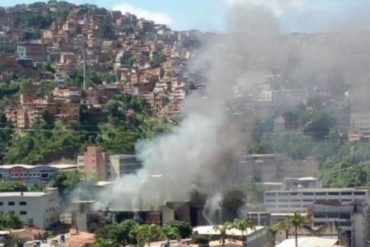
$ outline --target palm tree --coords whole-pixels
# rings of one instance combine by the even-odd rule
[[[295,212],[293,215],[288,217],[288,223],[293,226],[294,226],[295,240],[295,247],[298,247],[298,227],[303,223],[305,218],[298,212]]]
[[[220,234],[221,247],[224,247],[227,234],[226,232],[230,229],[231,223],[229,222],[225,222],[225,223],[221,225],[217,225],[213,226],[213,229],[219,232]]]
[[[234,219],[233,224],[232,222],[232,227],[237,229],[241,231],[242,235],[242,241],[243,245],[247,246],[247,235],[244,236],[244,232],[246,232],[250,227],[253,231],[255,229],[255,225],[254,225],[253,221],[247,218],[243,219]]]
[[[276,244],[275,245],[276,237],[277,233],[285,227],[285,225],[283,223],[279,222],[280,223],[276,223],[269,227],[269,231],[273,238],[272,242],[274,247]]]
[[[180,236],[180,232],[178,228],[168,225],[166,225],[161,228],[161,235],[167,240],[168,246],[169,247],[170,245],[170,240],[173,239],[174,239]]]

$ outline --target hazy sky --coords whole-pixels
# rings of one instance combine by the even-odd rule
[[[128,11],[142,17],[155,20],[157,22],[167,24],[175,29],[191,29],[195,28],[210,31],[222,31],[224,28],[224,20],[225,13],[229,7],[234,4],[243,4],[248,3],[265,5],[273,11],[280,19],[283,27],[288,31],[314,31],[318,30],[323,26],[329,25],[332,20],[338,18],[343,18],[354,13],[358,16],[366,15],[370,9],[370,0],[74,0],[70,2],[78,4],[90,3],[110,9],[119,9],[124,12]],[[7,6],[24,3],[32,3],[36,0],[0,0],[0,5]],[[359,23],[362,18],[358,18]]]

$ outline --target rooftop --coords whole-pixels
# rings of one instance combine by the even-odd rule
[[[220,233],[219,231],[214,229],[214,226],[208,225],[206,226],[200,226],[193,228],[193,232],[197,232],[201,235],[220,235]],[[242,236],[242,232],[241,231],[234,228],[227,230],[226,233],[229,236]],[[260,230],[264,228],[263,226],[257,226],[256,225],[255,230],[253,230],[249,228],[244,234],[245,235],[249,235]]]
[[[336,239],[325,238],[315,237],[306,237],[302,238],[298,238],[298,247],[330,247],[335,246],[335,244],[339,241]],[[287,239],[280,243],[281,244],[275,245],[278,247],[295,247],[295,239]]]
[[[356,188],[302,188],[287,190],[270,190],[265,192],[350,192],[357,191],[368,192],[368,188],[360,187]]]
[[[77,165],[73,164],[53,164],[37,165],[19,164],[13,164],[9,165],[4,165],[0,166],[0,168],[7,169],[11,169],[17,167],[21,167],[26,169],[30,169],[38,167],[51,167],[59,169],[68,169],[77,168]]]
[[[49,192],[1,192],[0,194],[0,198],[9,197],[41,197],[46,195],[53,194]]]

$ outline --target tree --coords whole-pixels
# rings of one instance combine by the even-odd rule
[[[304,223],[304,219],[305,219],[299,212],[295,212],[292,216],[288,216],[288,223],[293,226],[294,226],[295,242],[295,247],[298,247],[298,227],[302,224]]]
[[[279,222],[274,224],[269,227],[269,232],[272,236],[273,237],[272,240],[273,246],[277,245],[276,244],[276,237],[277,233],[281,231],[283,228],[284,230],[284,224],[283,224]]]
[[[225,242],[227,235],[227,230],[229,230],[230,229],[232,225],[229,221],[225,222],[221,225],[217,225],[213,226],[213,228],[214,230],[219,232],[220,234],[221,247],[223,247],[225,246]]]
[[[0,192],[19,192],[26,191],[28,190],[27,186],[21,183],[22,182],[14,181],[0,181]]]
[[[11,229],[18,229],[22,227],[22,224],[20,220],[14,213],[10,212],[0,212],[0,229],[4,230]]]
[[[71,171],[67,172],[57,172],[51,175],[50,184],[52,187],[56,187],[61,195],[66,195],[70,192],[71,192],[75,185],[81,181],[82,175],[80,172],[76,171]]]
[[[180,236],[180,232],[178,228],[168,225],[166,225],[161,228],[161,235],[167,240],[168,244],[170,240],[173,239],[174,239]],[[169,244],[168,245],[169,247]]]
[[[328,136],[331,129],[334,125],[335,121],[334,120],[329,114],[325,112],[319,111],[320,112],[315,112],[310,121],[306,123],[306,124],[303,131],[307,135],[311,136],[313,139],[318,140],[323,140]]]
[[[242,235],[242,239],[243,245],[244,246],[247,246],[247,234],[244,238],[244,234],[248,229],[249,228],[253,230],[255,229],[255,226],[252,220],[246,218],[244,219],[234,219],[233,224],[232,222],[232,227],[237,229],[241,231]],[[245,245],[244,244],[245,242]]]
[[[151,62],[151,66],[154,68],[157,68],[161,66],[166,60],[166,55],[162,52],[155,52],[153,55]]]
[[[132,229],[134,229],[138,227],[138,223],[136,221],[132,220],[126,220],[119,223],[115,223],[97,231],[96,236],[97,242],[98,242],[102,243],[99,245],[103,246],[103,244],[108,243],[115,243],[120,245],[121,246],[125,246],[131,244],[136,244],[136,236]]]
[[[186,238],[192,235],[192,229],[189,223],[182,221],[178,221],[174,220],[176,221],[171,221],[165,224],[164,227],[168,226],[173,227],[177,229],[178,229],[179,233],[180,234],[182,238]]]
[[[155,240],[159,239],[160,235],[160,228],[158,225],[152,224],[144,224],[142,225],[138,225],[136,229],[136,230],[138,241],[139,246],[144,246],[147,242],[149,247],[152,241]]]

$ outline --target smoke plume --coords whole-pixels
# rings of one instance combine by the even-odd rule
[[[249,111],[247,106],[250,99],[257,95],[263,85],[269,83],[274,90],[289,88],[311,91],[320,89],[335,92],[341,97],[348,89],[351,95],[355,95],[359,102],[365,103],[370,75],[369,65],[370,35],[351,26],[337,32],[310,34],[291,34],[283,33],[273,11],[263,5],[250,5],[242,4],[231,7],[228,16],[228,34],[215,34],[210,36],[190,65],[190,70],[201,73],[207,80],[205,96],[192,95],[187,98],[182,109],[183,121],[170,133],[151,140],[142,141],[137,144],[137,154],[144,167],[135,175],[124,176],[116,181],[100,195],[97,207],[103,208],[107,207],[136,210],[142,208],[155,208],[167,201],[188,201],[191,191],[196,190],[214,198],[231,186],[237,174],[235,164],[240,154],[246,152],[254,116],[259,114],[255,108]],[[232,105],[237,101],[242,110],[236,110]]]

